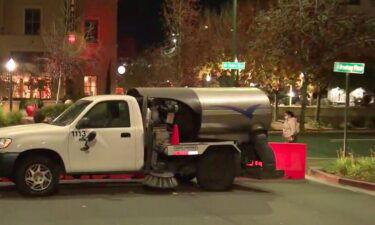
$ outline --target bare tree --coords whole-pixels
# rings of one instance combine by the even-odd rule
[[[58,81],[56,93],[56,103],[58,103],[60,98],[62,82],[68,78],[84,76],[84,68],[87,64],[94,65],[95,57],[91,56],[89,58],[85,58],[83,54],[86,48],[86,40],[91,33],[89,28],[84,32],[80,31],[80,26],[82,21],[78,14],[75,0],[64,0],[60,10],[61,16],[56,16],[49,28],[42,31],[42,37],[47,51],[45,57],[41,59],[46,64],[46,72]]]
[[[174,44],[175,57],[174,56],[177,66],[176,76],[173,77],[176,83],[191,83],[191,78],[194,67],[193,62],[189,61],[188,57],[191,53],[191,49],[194,45],[194,41],[196,41],[196,32],[199,25],[200,8],[199,5],[198,0],[164,0],[163,11],[166,27],[167,32],[166,33],[168,42],[167,45]]]

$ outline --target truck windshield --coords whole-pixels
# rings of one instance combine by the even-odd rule
[[[88,105],[92,103],[92,101],[83,100],[79,100],[71,106],[66,110],[59,116],[54,120],[53,120],[51,124],[54,125],[61,126],[65,126],[71,124],[81,113]]]

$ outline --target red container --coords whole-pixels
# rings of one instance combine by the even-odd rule
[[[306,144],[296,143],[269,143],[270,147],[272,148],[275,155],[276,163],[276,168],[280,170],[284,170],[286,179],[305,179],[306,161],[306,152],[307,148]]]
[[[37,109],[37,105],[35,104],[29,104],[28,106],[27,104],[25,110],[28,116],[31,117],[32,117]]]

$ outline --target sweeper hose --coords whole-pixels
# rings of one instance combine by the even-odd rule
[[[254,145],[256,152],[263,163],[264,167],[264,169],[269,170],[274,170],[276,169],[275,158],[274,154],[272,150],[269,146],[268,143],[268,139],[266,134],[262,132],[261,132],[254,135],[253,138]]]

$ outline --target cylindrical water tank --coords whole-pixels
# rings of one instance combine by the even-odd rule
[[[184,105],[176,117],[177,122],[185,136],[194,137],[194,139],[231,140],[235,140],[243,142],[248,141],[250,129],[255,125],[263,127],[266,131],[270,128],[271,120],[271,109],[269,100],[266,94],[257,88],[136,88],[128,91],[128,94],[135,97],[146,97],[157,99],[163,99],[174,100]],[[188,138],[191,142],[193,138]]]

